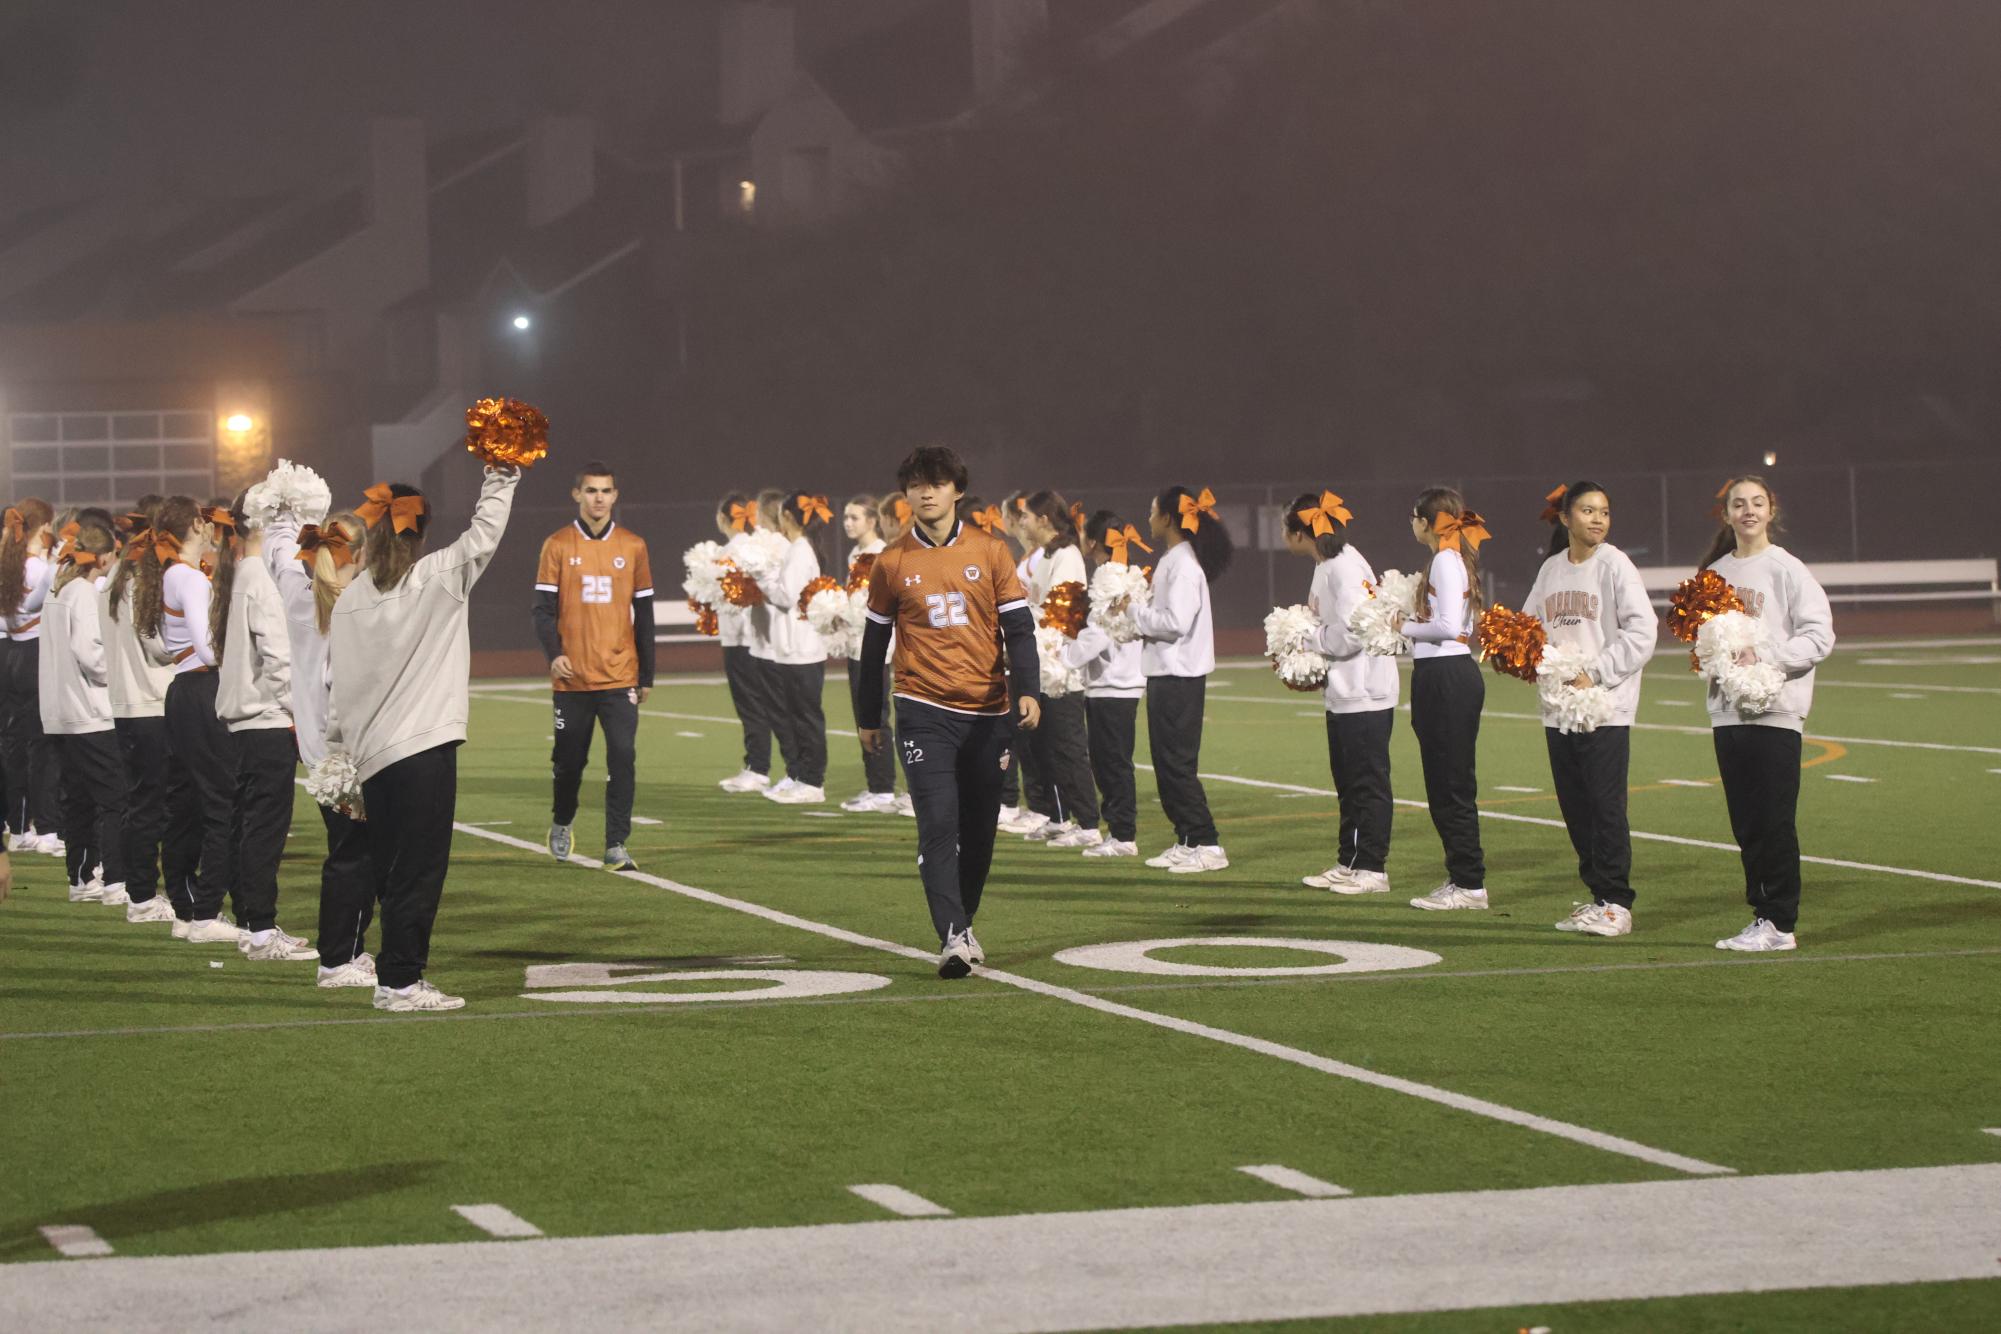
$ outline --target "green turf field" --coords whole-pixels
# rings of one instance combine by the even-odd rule
[[[1277,1164],[1357,1198],[1310,1207],[1331,1211],[1411,1195],[2001,1164],[2001,641],[1842,650],[1824,667],[1806,747],[1801,826],[1810,861],[1796,955],[1732,956],[1712,947],[1748,920],[1696,684],[1671,655],[1655,660],[1635,734],[1630,818],[1637,835],[1635,934],[1601,941],[1551,929],[1582,894],[1552,796],[1532,688],[1491,676],[1480,749],[1492,912],[1426,915],[1404,906],[1443,877],[1406,721],[1395,735],[1395,894],[1347,899],[1300,887],[1332,859],[1333,816],[1317,699],[1286,693],[1266,669],[1232,666],[1212,678],[1203,770],[1232,867],[1208,876],[1174,876],[1004,839],[978,926],[994,976],[945,984],[914,871],[914,822],[723,795],[739,741],[722,686],[711,678],[663,682],[644,711],[633,847],[645,877],[556,865],[536,847],[547,828],[548,697],[519,683],[480,683],[461,763],[461,821],[429,974],[466,1009],[443,1016],[383,1016],[362,991],[319,992],[310,965],[242,963],[233,949],[169,942],[166,929],[65,899],[58,862],[22,856],[12,902],[0,906],[0,1261],[58,1262],[40,1228],[88,1226],[121,1257],[479,1242],[497,1247],[451,1206],[493,1202],[555,1239],[869,1222],[894,1216],[849,1188],[890,1183],[967,1219],[1295,1200],[1238,1169]],[[1511,1330],[2001,1328],[2001,1281],[1916,1282],[1751,1292],[1747,1282],[1647,1300],[1485,1304],[1451,1315],[1359,1316],[1337,1328]],[[1119,973],[1057,961],[1059,951],[1110,942],[1192,937],[1364,942],[1438,957],[1403,970],[1267,977]],[[668,978],[612,985],[559,965],[615,965],[640,973],[812,970],[870,989],[797,998],[756,999],[769,980]],[[304,796],[284,869],[281,922],[313,934],[321,828]],[[1328,956],[1248,945],[1164,949],[1157,958],[1232,969],[1321,966]],[[853,740],[831,736],[830,798],[862,786]],[[1170,842],[1148,774],[1140,775],[1142,853]],[[1227,1323],[1228,1307],[1097,1324]],[[826,694],[830,729],[851,726],[838,664]],[[1449,1230],[1434,1257],[1442,1295],[1459,1272]],[[600,829],[589,793],[577,829],[580,851],[596,851]],[[1764,1288],[1787,1288],[1790,1257],[1773,1255]],[[1987,1252],[2001,1277],[2001,1193]],[[653,992],[655,1000],[592,1004],[587,997]],[[730,993],[678,1004],[666,992]]]

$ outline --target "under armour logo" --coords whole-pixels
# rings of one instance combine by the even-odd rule
[[[908,587],[922,584],[922,574],[914,574],[903,577],[903,586]]]

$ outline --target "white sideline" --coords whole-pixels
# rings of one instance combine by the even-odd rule
[[[0,1328],[47,1332],[367,1328],[465,1332],[505,1329],[901,1330],[999,1334],[1432,1312],[1993,1278],[2001,1164],[940,1219],[649,1235],[323,1249],[113,1259],[7,1265],[0,1277]],[[244,1273],[262,1276],[255,1302],[244,1299]]]
[[[542,1231],[503,1206],[489,1203],[473,1205],[453,1205],[452,1210],[474,1226],[494,1237],[513,1239],[541,1237]]]
[[[50,1246],[67,1259],[106,1257],[114,1254],[114,1249],[94,1232],[90,1227],[82,1225],[46,1225],[38,1229]]]
[[[974,973],[992,981],[1108,1014],[1265,1055],[1308,1069],[1403,1094],[1681,1172],[1699,1175],[1732,1173],[1734,1169],[1652,1147],[1620,1137],[1332,1059],[1294,1047],[1131,1006],[1022,975],[979,966]],[[808,919],[762,905],[641,872],[621,872],[623,876],[685,897],[844,942],[932,964],[934,953]],[[455,822],[456,831],[546,856],[543,845]],[[589,858],[572,853],[571,861],[587,866],[596,864]]]
[[[935,1218],[952,1216],[953,1211],[899,1186],[883,1183],[849,1185],[848,1190],[859,1197],[900,1216],[912,1218]]]
[[[1351,1196],[1353,1192],[1292,1168],[1275,1164],[1239,1166],[1238,1171],[1283,1189],[1307,1198],[1338,1198]]]

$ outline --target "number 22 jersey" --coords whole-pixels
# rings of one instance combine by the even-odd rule
[[[1009,704],[999,620],[1002,611],[1028,606],[1011,551],[1001,540],[961,521],[946,544],[934,544],[917,528],[878,555],[869,577],[867,615],[871,620],[894,627],[896,639],[893,694],[964,714],[1004,714]]]

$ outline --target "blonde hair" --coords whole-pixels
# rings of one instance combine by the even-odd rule
[[[309,567],[311,576],[317,628],[323,637],[329,634],[333,609],[343,589],[332,553],[323,546],[314,553]],[[349,510],[328,515],[320,526],[321,531],[338,530],[350,543],[354,564],[358,566],[368,530],[359,516]]]

